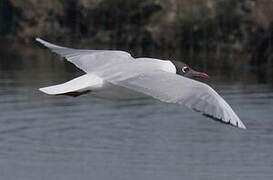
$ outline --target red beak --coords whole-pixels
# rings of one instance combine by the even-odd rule
[[[206,73],[196,72],[195,71],[194,76],[195,78],[208,79],[209,77]]]

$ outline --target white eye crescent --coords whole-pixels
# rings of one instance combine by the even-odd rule
[[[182,72],[185,73],[186,73],[190,70],[189,67],[186,66],[182,68]]]

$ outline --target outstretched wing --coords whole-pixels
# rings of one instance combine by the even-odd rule
[[[103,69],[116,65],[120,63],[129,62],[134,59],[129,53],[122,51],[100,50],[89,50],[75,49],[58,46],[45,41],[39,38],[36,38],[36,40],[48,48],[52,51],[60,55],[65,58],[70,62],[77,66],[79,68],[88,73],[98,71],[101,69]]]
[[[212,88],[205,84],[197,81],[193,80],[174,74],[162,71],[157,71],[155,72],[145,73],[137,75],[133,77],[131,76],[127,79],[119,80],[111,79],[110,81],[114,84],[119,85],[138,92],[148,95],[165,102],[171,103],[175,103],[179,104],[184,105],[196,111],[200,112],[213,118],[228,124],[242,128],[246,128],[242,122],[232,109],[219,94],[216,93]],[[127,76],[125,72],[122,76]]]

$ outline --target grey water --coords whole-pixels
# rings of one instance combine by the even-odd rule
[[[265,83],[261,84],[250,77],[246,79],[239,77],[235,79],[229,79],[225,77],[213,77],[208,83],[222,95],[233,108],[249,129],[243,130],[222,124],[209,119],[182,106],[168,104],[147,98],[136,99],[128,101],[111,101],[86,95],[77,98],[65,97],[50,97],[36,90],[41,87],[64,82],[78,76],[82,73],[70,64],[63,61],[42,49],[38,48],[34,50],[24,50],[24,53],[14,52],[1,52],[0,67],[0,179],[11,180],[17,179],[24,180],[83,180],[87,179],[102,180],[110,179],[119,180],[134,180],[145,179],[150,180],[203,179],[207,180],[218,179],[227,180],[231,179],[240,180],[262,180],[273,179],[273,87],[271,83]]]

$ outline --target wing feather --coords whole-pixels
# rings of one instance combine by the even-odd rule
[[[124,51],[104,50],[95,50],[75,49],[63,47],[50,43],[39,38],[36,38],[36,40],[51,50],[51,51],[56,53],[67,59],[67,60],[75,65],[79,68],[88,73],[92,73],[100,70],[109,67],[116,65],[120,63],[129,62],[134,59],[130,54]]]
[[[174,74],[162,71],[157,71],[138,75],[137,75],[132,78],[115,81],[114,79],[111,79],[112,83],[116,84],[141,93],[148,95],[165,102],[171,103],[175,103],[187,106],[189,108],[202,113],[220,121],[241,128],[246,128],[242,122],[232,109],[222,97],[209,86],[203,83],[193,80]]]

